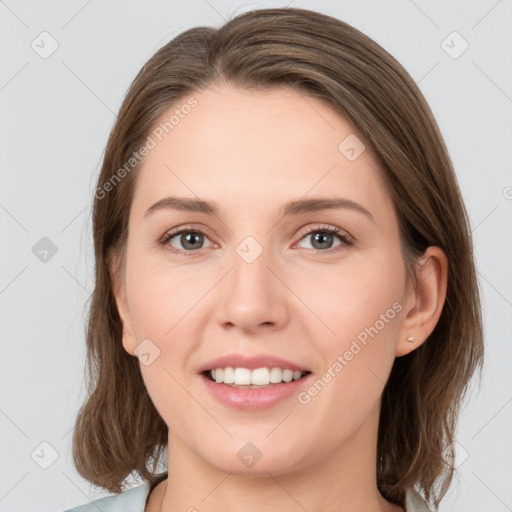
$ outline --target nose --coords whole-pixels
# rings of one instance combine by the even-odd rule
[[[231,329],[238,328],[246,333],[256,333],[263,329],[267,331],[281,329],[288,323],[290,311],[288,301],[291,294],[284,283],[286,279],[280,276],[281,272],[273,260],[269,251],[264,251],[252,262],[242,252],[234,254],[232,269],[224,279],[224,283],[219,290],[217,306],[217,319],[224,328]]]

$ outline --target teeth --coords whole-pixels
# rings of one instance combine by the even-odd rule
[[[228,367],[224,369],[223,376],[223,382],[227,384],[229,383],[230,384],[234,383],[234,377],[235,379],[234,373],[234,369],[230,367]]]
[[[218,368],[210,370],[211,379],[218,383],[231,384],[237,386],[267,386],[270,384],[277,384],[283,381],[286,383],[299,379],[303,376],[303,372],[298,371],[294,371],[290,369],[282,369],[277,367],[269,368],[263,367],[252,370],[241,367],[234,368],[230,367]]]
[[[251,375],[249,384],[258,385],[268,385],[270,382],[270,372],[268,368],[259,368],[252,371],[252,377]],[[250,373],[251,373],[249,370],[245,370]]]

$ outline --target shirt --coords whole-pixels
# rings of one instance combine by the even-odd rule
[[[123,492],[115,496],[111,496],[98,499],[87,504],[63,511],[66,512],[145,512],[146,501],[150,492],[150,485],[148,481],[145,484]],[[406,493],[406,501],[405,506],[406,512],[431,512],[421,495],[415,489],[409,489]]]

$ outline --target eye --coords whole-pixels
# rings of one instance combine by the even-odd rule
[[[354,241],[350,235],[344,231],[334,226],[320,226],[302,233],[302,240],[310,238],[311,248],[317,252],[331,252],[333,242],[337,239],[341,242],[336,246],[334,246],[334,251],[342,249],[346,246],[353,245]]]
[[[198,229],[185,227],[177,231],[172,231],[167,233],[160,239],[159,243],[167,248],[172,252],[194,257],[195,253],[199,253],[204,247],[204,239],[210,240],[209,239],[204,232]]]
[[[193,256],[200,255],[201,251],[204,247],[205,240],[209,240],[206,234],[200,229],[185,226],[178,230],[168,232],[159,240],[159,244],[165,247],[170,252],[187,256]],[[309,238],[311,247],[308,247],[318,253],[330,253],[335,252],[353,244],[354,240],[348,233],[335,226],[324,225],[304,231],[301,235],[301,240]],[[333,243],[338,239],[339,243],[333,247]]]

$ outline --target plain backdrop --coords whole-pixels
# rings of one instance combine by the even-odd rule
[[[93,270],[90,205],[105,143],[126,90],[141,66],[155,51],[183,30],[200,25],[220,26],[225,19],[251,9],[289,5],[312,9],[337,17],[366,33],[398,59],[420,86],[437,119],[451,155],[471,219],[484,311],[487,350],[484,378],[465,406],[457,434],[458,473],[441,510],[463,512],[498,512],[512,510],[512,339],[512,1],[443,1],[439,0],[242,2],[220,0],[160,1],[87,1],[47,2],[0,0],[0,142],[0,222],[1,228],[0,293],[1,385],[0,420],[1,444],[0,511],[32,511],[57,512],[105,495],[76,474],[71,457],[71,434],[75,417],[85,395],[84,372],[85,354],[84,327],[86,302],[93,288]]]

